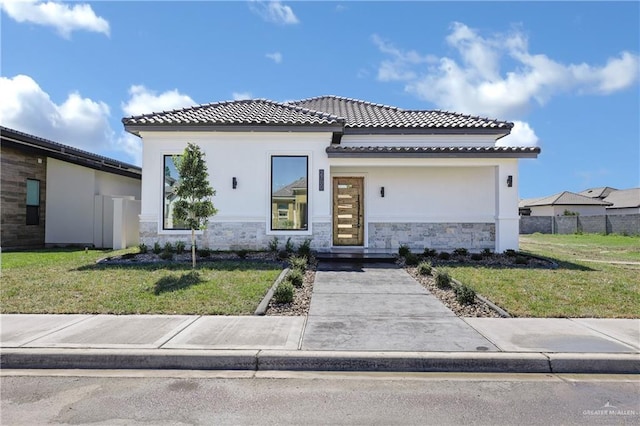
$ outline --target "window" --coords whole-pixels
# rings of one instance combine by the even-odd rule
[[[163,229],[168,230],[183,230],[187,229],[186,225],[183,222],[174,220],[173,215],[173,208],[176,202],[179,198],[175,195],[175,190],[180,178],[179,174],[175,166],[172,155],[164,155],[164,162],[163,193]]]
[[[26,181],[26,225],[39,225],[39,221],[40,217],[39,213],[40,201],[40,180],[28,179]]]
[[[308,156],[271,156],[271,230],[308,230],[308,211],[307,204],[308,182]]]

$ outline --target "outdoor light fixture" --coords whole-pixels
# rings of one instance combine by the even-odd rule
[[[512,175],[508,175],[507,180],[507,185],[508,187],[512,187],[513,185],[513,179]]]
[[[238,178],[234,177],[232,179],[232,188],[235,189],[237,188],[237,179]]]
[[[380,195],[383,199],[385,195],[385,189],[386,188],[382,187],[380,189]]]

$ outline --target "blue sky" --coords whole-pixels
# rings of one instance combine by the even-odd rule
[[[563,190],[580,191],[589,187],[610,186],[622,189],[640,186],[640,2],[208,2],[50,2],[1,0],[0,121],[2,125],[135,164],[140,164],[140,142],[122,130],[121,117],[209,102],[252,97],[282,101],[331,94],[413,109],[443,109],[514,121],[514,132],[502,144],[543,147],[537,160],[520,160],[520,197],[546,196]]]

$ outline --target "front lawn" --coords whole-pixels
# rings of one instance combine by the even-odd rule
[[[192,314],[215,315],[251,315],[281,271],[281,266],[265,262],[231,261],[199,262],[196,272],[192,272],[190,263],[153,264],[149,265],[96,265],[95,260],[112,255],[116,252],[59,249],[25,252],[2,253],[2,271],[0,291],[0,304],[2,313],[92,313],[115,314]]]
[[[468,265],[448,267],[452,276],[471,287],[515,316],[522,317],[585,317],[608,318],[638,318],[640,314],[640,237],[589,235],[549,235],[534,234],[519,237],[521,251],[555,260],[560,266],[556,269],[528,268],[493,268]]]

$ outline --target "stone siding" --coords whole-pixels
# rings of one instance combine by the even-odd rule
[[[593,233],[604,234],[640,235],[640,214],[629,214],[627,215],[606,215],[584,216],[521,216],[520,221],[520,234],[530,234],[534,233],[553,234]]]
[[[421,251],[428,247],[438,250],[452,250],[458,248],[465,248],[471,251],[480,251],[484,249],[495,249],[495,223],[368,223],[368,240],[370,249],[380,249],[388,251],[396,251],[402,245],[406,245],[415,251]]]
[[[46,158],[3,145],[0,149],[1,187],[1,213],[0,226],[1,232],[0,242],[2,249],[43,247],[45,242],[46,182]],[[26,225],[26,179],[40,180],[40,220],[38,225]],[[38,157],[43,161],[38,164]]]
[[[196,236],[196,243],[198,247],[204,247],[214,250],[237,250],[241,249],[256,250],[266,250],[275,235],[266,235],[266,222],[210,222],[206,230]],[[158,235],[158,222],[140,222],[140,242],[151,248],[157,241],[161,246],[168,242],[174,243],[178,241],[184,241],[189,247],[191,236],[189,232],[180,235],[162,234]],[[312,239],[311,246],[316,251],[331,248],[331,223],[313,223],[313,236],[291,235],[291,242],[297,247],[307,239]],[[279,246],[283,249],[289,236],[285,235],[277,235]]]

